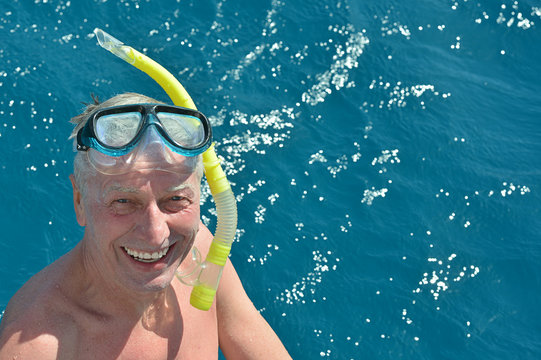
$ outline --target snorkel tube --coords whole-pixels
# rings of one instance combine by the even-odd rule
[[[195,264],[183,274],[178,269],[176,275],[185,284],[194,286],[189,302],[196,308],[202,310],[209,310],[212,305],[220,280],[223,268],[226,263],[237,228],[237,211],[235,198],[225,174],[221,167],[212,144],[202,155],[205,175],[216,205],[217,215],[217,225],[215,234],[205,261],[201,263],[199,252],[195,247],[192,251],[192,260]],[[195,104],[187,92],[178,80],[162,66],[145,55],[126,45],[97,27],[94,32],[97,38],[99,45],[150,76],[164,89],[175,105],[197,110]]]

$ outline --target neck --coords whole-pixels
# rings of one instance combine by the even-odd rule
[[[145,292],[130,289],[112,280],[110,276],[106,276],[102,270],[87,253],[85,241],[81,241],[72,251],[74,260],[78,265],[78,271],[72,273],[74,294],[78,302],[93,313],[106,317],[123,317],[137,321],[141,320],[146,329],[152,329],[158,324],[160,319],[166,316],[171,307],[171,299],[175,299],[174,290],[171,285],[159,291]]]

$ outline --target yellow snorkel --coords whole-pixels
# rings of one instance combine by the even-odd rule
[[[216,205],[217,215],[217,222],[216,233],[214,237],[207,256],[204,262],[198,261],[198,251],[194,248],[192,255],[195,265],[185,273],[177,272],[177,276],[183,283],[194,286],[189,302],[195,307],[201,310],[208,310],[212,305],[224,266],[227,260],[236,231],[237,223],[237,211],[235,198],[230,185],[216,155],[213,144],[209,149],[203,153],[204,172]],[[164,89],[175,105],[197,110],[194,102],[179,81],[163,67],[148,57],[129,46],[126,45],[97,27],[94,32],[100,45],[122,59],[144,72],[152,78]]]

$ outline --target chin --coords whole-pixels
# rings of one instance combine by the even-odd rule
[[[124,285],[131,290],[135,292],[142,293],[153,293],[160,292],[164,290],[170,286],[173,280],[174,276],[174,271],[167,271],[166,273],[162,273],[157,277],[150,279],[145,280],[141,278],[133,279]]]

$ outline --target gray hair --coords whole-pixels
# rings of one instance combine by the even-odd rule
[[[117,95],[100,103],[98,97],[91,95],[93,102],[86,104],[84,111],[80,114],[71,118],[70,123],[76,124],[69,138],[76,142],[76,137],[79,130],[85,126],[90,114],[98,110],[105,108],[122,105],[147,103],[164,104],[163,102],[154,99],[140,94],[130,92]],[[74,160],[74,172],[75,182],[82,195],[85,196],[87,179],[92,177],[96,174],[96,170],[90,163],[85,153],[78,150]],[[203,174],[202,156],[198,155],[196,161],[195,172],[200,180]]]

